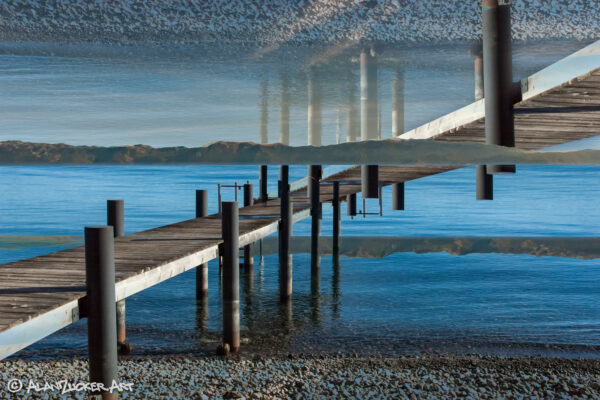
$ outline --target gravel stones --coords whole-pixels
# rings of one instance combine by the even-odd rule
[[[328,398],[381,398],[426,399],[468,397],[485,399],[508,398],[568,398],[597,399],[600,395],[600,360],[545,358],[507,358],[472,356],[464,357],[399,358],[307,357],[247,359],[237,356],[230,358],[197,358],[190,355],[166,358],[146,358],[121,360],[119,364],[119,376],[122,382],[133,383],[133,391],[120,393],[120,398],[267,399]],[[9,379],[31,379],[36,382],[55,382],[62,379],[87,381],[87,361],[71,360],[38,362],[15,360],[2,362],[2,383],[6,384]],[[11,395],[6,391],[0,391],[0,398],[24,398],[26,393]],[[75,398],[86,398],[82,393],[78,393]]]
[[[248,42],[266,44],[290,43],[301,44],[369,40],[413,42],[470,40],[481,35],[481,7],[479,1],[399,0],[362,1],[350,0],[306,0],[275,2],[268,0],[233,0],[225,2],[217,0],[175,0],[167,2],[156,0],[39,1],[35,0],[10,0],[0,2],[0,34],[4,39],[17,41],[118,42],[196,43],[209,41],[228,42]],[[556,0],[540,5],[539,0],[513,0],[512,4],[513,38],[519,40],[554,39],[596,39],[600,28],[600,2],[587,0]]]

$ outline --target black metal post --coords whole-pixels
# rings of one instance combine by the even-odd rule
[[[124,200],[107,200],[107,225],[113,227],[114,238],[124,236]],[[126,343],[126,306],[124,298],[116,303],[117,333],[117,346],[119,354],[129,354],[132,349],[130,344]]]
[[[206,190],[196,190],[196,218],[200,218],[204,217],[208,215],[208,191]]]
[[[340,231],[341,225],[340,202],[340,196],[339,192],[340,188],[340,184],[338,180],[333,183],[333,197],[332,201],[333,215],[333,220],[332,249],[334,254],[339,253],[339,249]]]
[[[244,253],[243,258],[244,256],[244,268],[246,273],[250,273],[253,267],[252,246],[250,243],[243,248]],[[246,183],[243,188],[244,192],[244,207],[250,206],[254,204],[253,193],[253,184]]]
[[[486,170],[486,165],[476,165],[476,200],[493,200],[493,175],[488,174]]]
[[[396,183],[392,185],[392,210],[405,210],[404,199],[405,189],[404,182],[399,182],[401,183]]]
[[[318,249],[318,245],[321,227],[321,214],[320,191],[321,165],[311,165],[309,171],[310,171],[309,178],[309,185],[311,189],[310,205],[311,219],[311,273],[314,275],[316,271],[320,269],[320,259]]]
[[[222,254],[223,260],[223,343],[229,345],[231,351],[235,352],[239,349],[240,343],[240,325],[239,302],[239,214],[237,202],[222,202],[222,208],[223,212],[222,217],[222,236],[223,242],[221,246],[223,250]]]
[[[118,381],[117,364],[117,329],[115,284],[114,247],[114,231],[112,226],[102,226],[98,227],[85,227],[84,233],[85,237],[85,249],[88,321],[89,381],[101,383],[107,388],[112,386],[113,381]],[[117,399],[117,393],[106,393],[101,394],[103,399]]]
[[[202,299],[208,292],[208,263],[203,263],[197,267],[196,272],[196,293],[197,299]],[[196,190],[196,218],[200,218],[204,217],[208,215],[208,190]]]
[[[279,273],[280,297],[282,301],[289,299],[292,295],[292,265],[290,253],[290,239],[292,231],[293,211],[293,204],[290,200],[289,182],[281,181],[281,187],[280,219],[279,226]]]
[[[510,4],[499,4],[499,0],[483,0],[483,58],[485,105],[485,121],[486,143],[510,147],[515,147],[512,82],[512,60],[511,37]],[[516,169],[514,165],[487,165],[487,172],[491,174],[500,173],[514,173]]]
[[[107,225],[113,227],[114,231],[114,237],[119,237],[124,235],[124,200],[107,200]]]
[[[379,185],[378,172],[379,170],[377,165],[361,165],[361,185],[362,197],[363,199],[370,198],[378,198],[379,194]]]
[[[351,194],[347,195],[347,215],[352,217],[357,215],[357,197],[356,193]]]
[[[260,168],[259,186],[260,185],[259,191],[260,191],[259,195],[262,202],[266,202],[268,199],[268,166],[266,165],[261,165]]]

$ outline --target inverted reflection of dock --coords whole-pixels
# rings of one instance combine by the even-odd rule
[[[86,278],[86,264],[84,246],[2,265],[0,271],[0,360],[87,315]],[[537,149],[598,135],[600,128],[600,45],[599,41],[521,82],[519,100],[515,106],[515,146],[526,149]],[[210,215],[116,238],[114,242],[115,288],[116,302],[218,257],[220,247],[223,243],[222,221],[219,215]],[[430,138],[449,141],[484,141],[484,103],[484,99],[406,133],[401,138]],[[311,203],[304,187],[291,193],[294,221],[310,216],[315,204],[332,202],[337,207],[339,223],[339,202],[361,192],[361,167],[356,166],[324,178],[310,190],[317,192],[318,202]],[[240,208],[238,246],[246,246],[278,231],[282,207],[279,197]],[[444,166],[381,166],[378,170],[376,185],[383,186],[401,183],[458,168]],[[313,218],[320,218],[320,211],[314,210]]]

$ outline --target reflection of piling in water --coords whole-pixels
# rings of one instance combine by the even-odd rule
[[[340,289],[340,254],[339,249],[332,251],[332,313],[334,318],[339,318],[339,305],[341,292]]]
[[[402,68],[398,67],[394,72],[394,76],[392,82],[392,136],[395,138],[400,136],[404,131],[404,72]]]
[[[281,324],[285,332],[291,332],[293,329],[293,307],[291,298],[281,301],[279,305]]]
[[[244,312],[247,328],[251,331],[253,330],[254,314],[253,304],[252,300],[254,285],[254,269],[244,271],[242,282],[243,280],[244,306]]]
[[[512,64],[510,4],[499,4],[499,0],[483,0],[483,57],[485,104],[485,123],[486,143],[510,147],[515,147],[512,83]],[[491,174],[502,173],[515,173],[515,165],[487,165],[487,172]]]
[[[239,217],[238,204],[235,202],[222,202],[222,238],[223,242],[221,246],[223,259],[223,343],[229,345],[231,351],[238,351],[240,343],[240,325],[239,302]]]
[[[208,293],[202,293],[200,297],[196,296],[196,328],[199,334],[202,335],[206,332],[206,326],[209,316],[209,310]]]
[[[484,75],[482,42],[477,42],[472,45],[470,52],[471,55],[474,59],[474,93],[476,101],[484,98]],[[493,175],[487,173],[487,169],[485,165],[476,165],[476,200],[493,200]]]
[[[315,68],[311,68],[308,75],[308,145],[315,146],[322,146],[322,125],[321,102],[322,92],[321,94],[320,82],[317,81],[318,77]]]
[[[379,116],[377,102],[377,66],[374,52],[366,48],[362,48],[360,56],[360,76],[361,98],[361,140],[374,140],[378,139],[378,122]],[[378,165],[361,165],[361,172],[362,198],[377,198],[379,193],[378,170]]]
[[[282,75],[280,82],[281,86],[280,117],[280,143],[287,145],[291,144],[290,143],[290,106],[291,100],[290,98],[289,79],[287,75]]]
[[[354,76],[350,70],[348,81],[348,101],[346,109],[346,142],[355,142],[360,135],[360,118],[358,110],[359,108],[356,101],[356,93],[357,89]]]
[[[313,322],[320,322],[320,268],[315,275],[311,275],[311,295],[310,300],[311,314],[311,318]]]

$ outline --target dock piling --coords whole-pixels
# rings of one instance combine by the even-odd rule
[[[208,263],[203,263],[197,267],[196,272],[196,295],[197,299],[201,299],[207,294],[208,290]],[[208,215],[208,190],[196,190],[196,218],[200,218],[204,217]]]
[[[223,272],[223,342],[228,345],[232,352],[238,351],[240,344],[240,325],[239,302],[239,213],[237,202],[222,202],[222,226]]]
[[[321,214],[320,191],[321,165],[311,165],[309,169],[310,202],[311,224],[311,275],[315,276],[320,268],[319,246],[319,239],[321,228]]]
[[[247,244],[249,245],[244,246],[243,252],[244,262],[244,269],[246,273],[250,273],[253,267],[252,244]],[[245,183],[243,188],[244,194],[244,207],[250,206],[254,204],[253,193],[253,185],[249,183]]]
[[[112,386],[113,381],[118,381],[117,366],[117,328],[115,284],[114,247],[113,226],[101,226],[99,227],[85,227],[84,233],[85,239],[85,254],[88,318],[88,342],[89,364],[89,378],[91,383],[102,383],[107,388]],[[106,392],[101,394],[103,400],[117,399],[117,394]]]
[[[262,202],[266,202],[268,199],[268,166],[266,165],[261,165],[259,170],[260,174],[259,181],[260,188],[259,189],[260,193],[259,194]]]
[[[333,218],[332,249],[334,254],[339,253],[339,249],[340,231],[341,225],[340,202],[339,192],[340,186],[339,181],[335,181],[333,184],[333,199],[332,197]]]
[[[493,200],[493,175],[487,173],[487,165],[476,165],[476,200]]]
[[[280,181],[281,192],[279,232],[279,278],[280,298],[283,302],[292,296],[292,265],[290,253],[290,239],[292,231],[293,221],[293,204],[290,200],[290,194],[289,183],[286,181]]]
[[[510,147],[515,147],[512,81],[512,60],[511,37],[510,4],[499,4],[499,0],[483,0],[483,68],[485,100],[485,129],[486,143]],[[487,165],[488,174],[505,173],[514,173],[516,169],[514,165]]]
[[[107,200],[107,225],[113,227],[113,234],[115,238],[117,237],[124,236],[124,200]],[[117,343],[118,353],[123,355],[131,353],[132,348],[130,344],[126,342],[126,310],[125,299],[116,302],[117,334]]]
[[[404,210],[405,208],[404,200],[405,196],[405,189],[404,182],[400,182],[392,185],[392,210]]]
[[[357,215],[357,197],[356,193],[351,194],[347,195],[347,215],[353,217]]]

